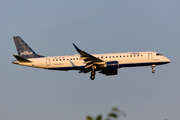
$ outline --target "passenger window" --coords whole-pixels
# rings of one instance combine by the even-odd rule
[[[78,58],[77,59],[78,61]]]
[[[72,59],[75,60],[75,58]]]
[[[121,59],[121,56],[120,57]]]
[[[136,55],[133,56],[136,57]]]
[[[64,58],[63,60],[65,60]]]
[[[136,56],[139,57],[139,55]]]
[[[115,57],[118,58],[118,56]]]
[[[132,57],[132,55],[129,56]]]
[[[128,55],[127,56],[128,58]]]
[[[124,55],[123,57],[125,57]]]
[[[108,57],[111,58],[111,56]]]
[[[114,56],[113,57],[114,59]]]

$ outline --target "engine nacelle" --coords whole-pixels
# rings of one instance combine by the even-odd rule
[[[113,75],[117,75],[118,73],[117,69],[115,70],[110,70],[106,72],[107,77],[108,76]]]
[[[119,67],[118,61],[109,61],[111,62],[107,62],[104,64],[104,68],[109,69],[118,69]]]
[[[118,74],[118,70],[116,69],[111,69],[109,70],[104,70],[100,72],[100,73],[104,74],[108,76],[113,75],[117,75]]]

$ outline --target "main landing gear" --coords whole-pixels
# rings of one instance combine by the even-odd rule
[[[92,66],[92,69],[90,79],[93,80],[95,79],[95,75],[96,71],[95,73],[96,66]]]
[[[93,80],[95,79],[95,71],[92,71],[91,74],[90,79]]]
[[[151,65],[153,75],[155,72],[154,67],[157,65]]]

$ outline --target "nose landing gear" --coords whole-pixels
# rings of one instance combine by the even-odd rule
[[[154,67],[156,67],[156,65],[151,65],[153,75],[155,72]]]

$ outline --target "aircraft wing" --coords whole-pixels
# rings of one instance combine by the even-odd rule
[[[83,59],[86,65],[85,69],[89,69],[90,68],[94,65],[94,66],[98,66],[103,64],[106,63],[102,60],[92,55],[87,53],[84,51],[80,49],[73,43],[74,46],[77,51],[81,56],[81,59]]]

